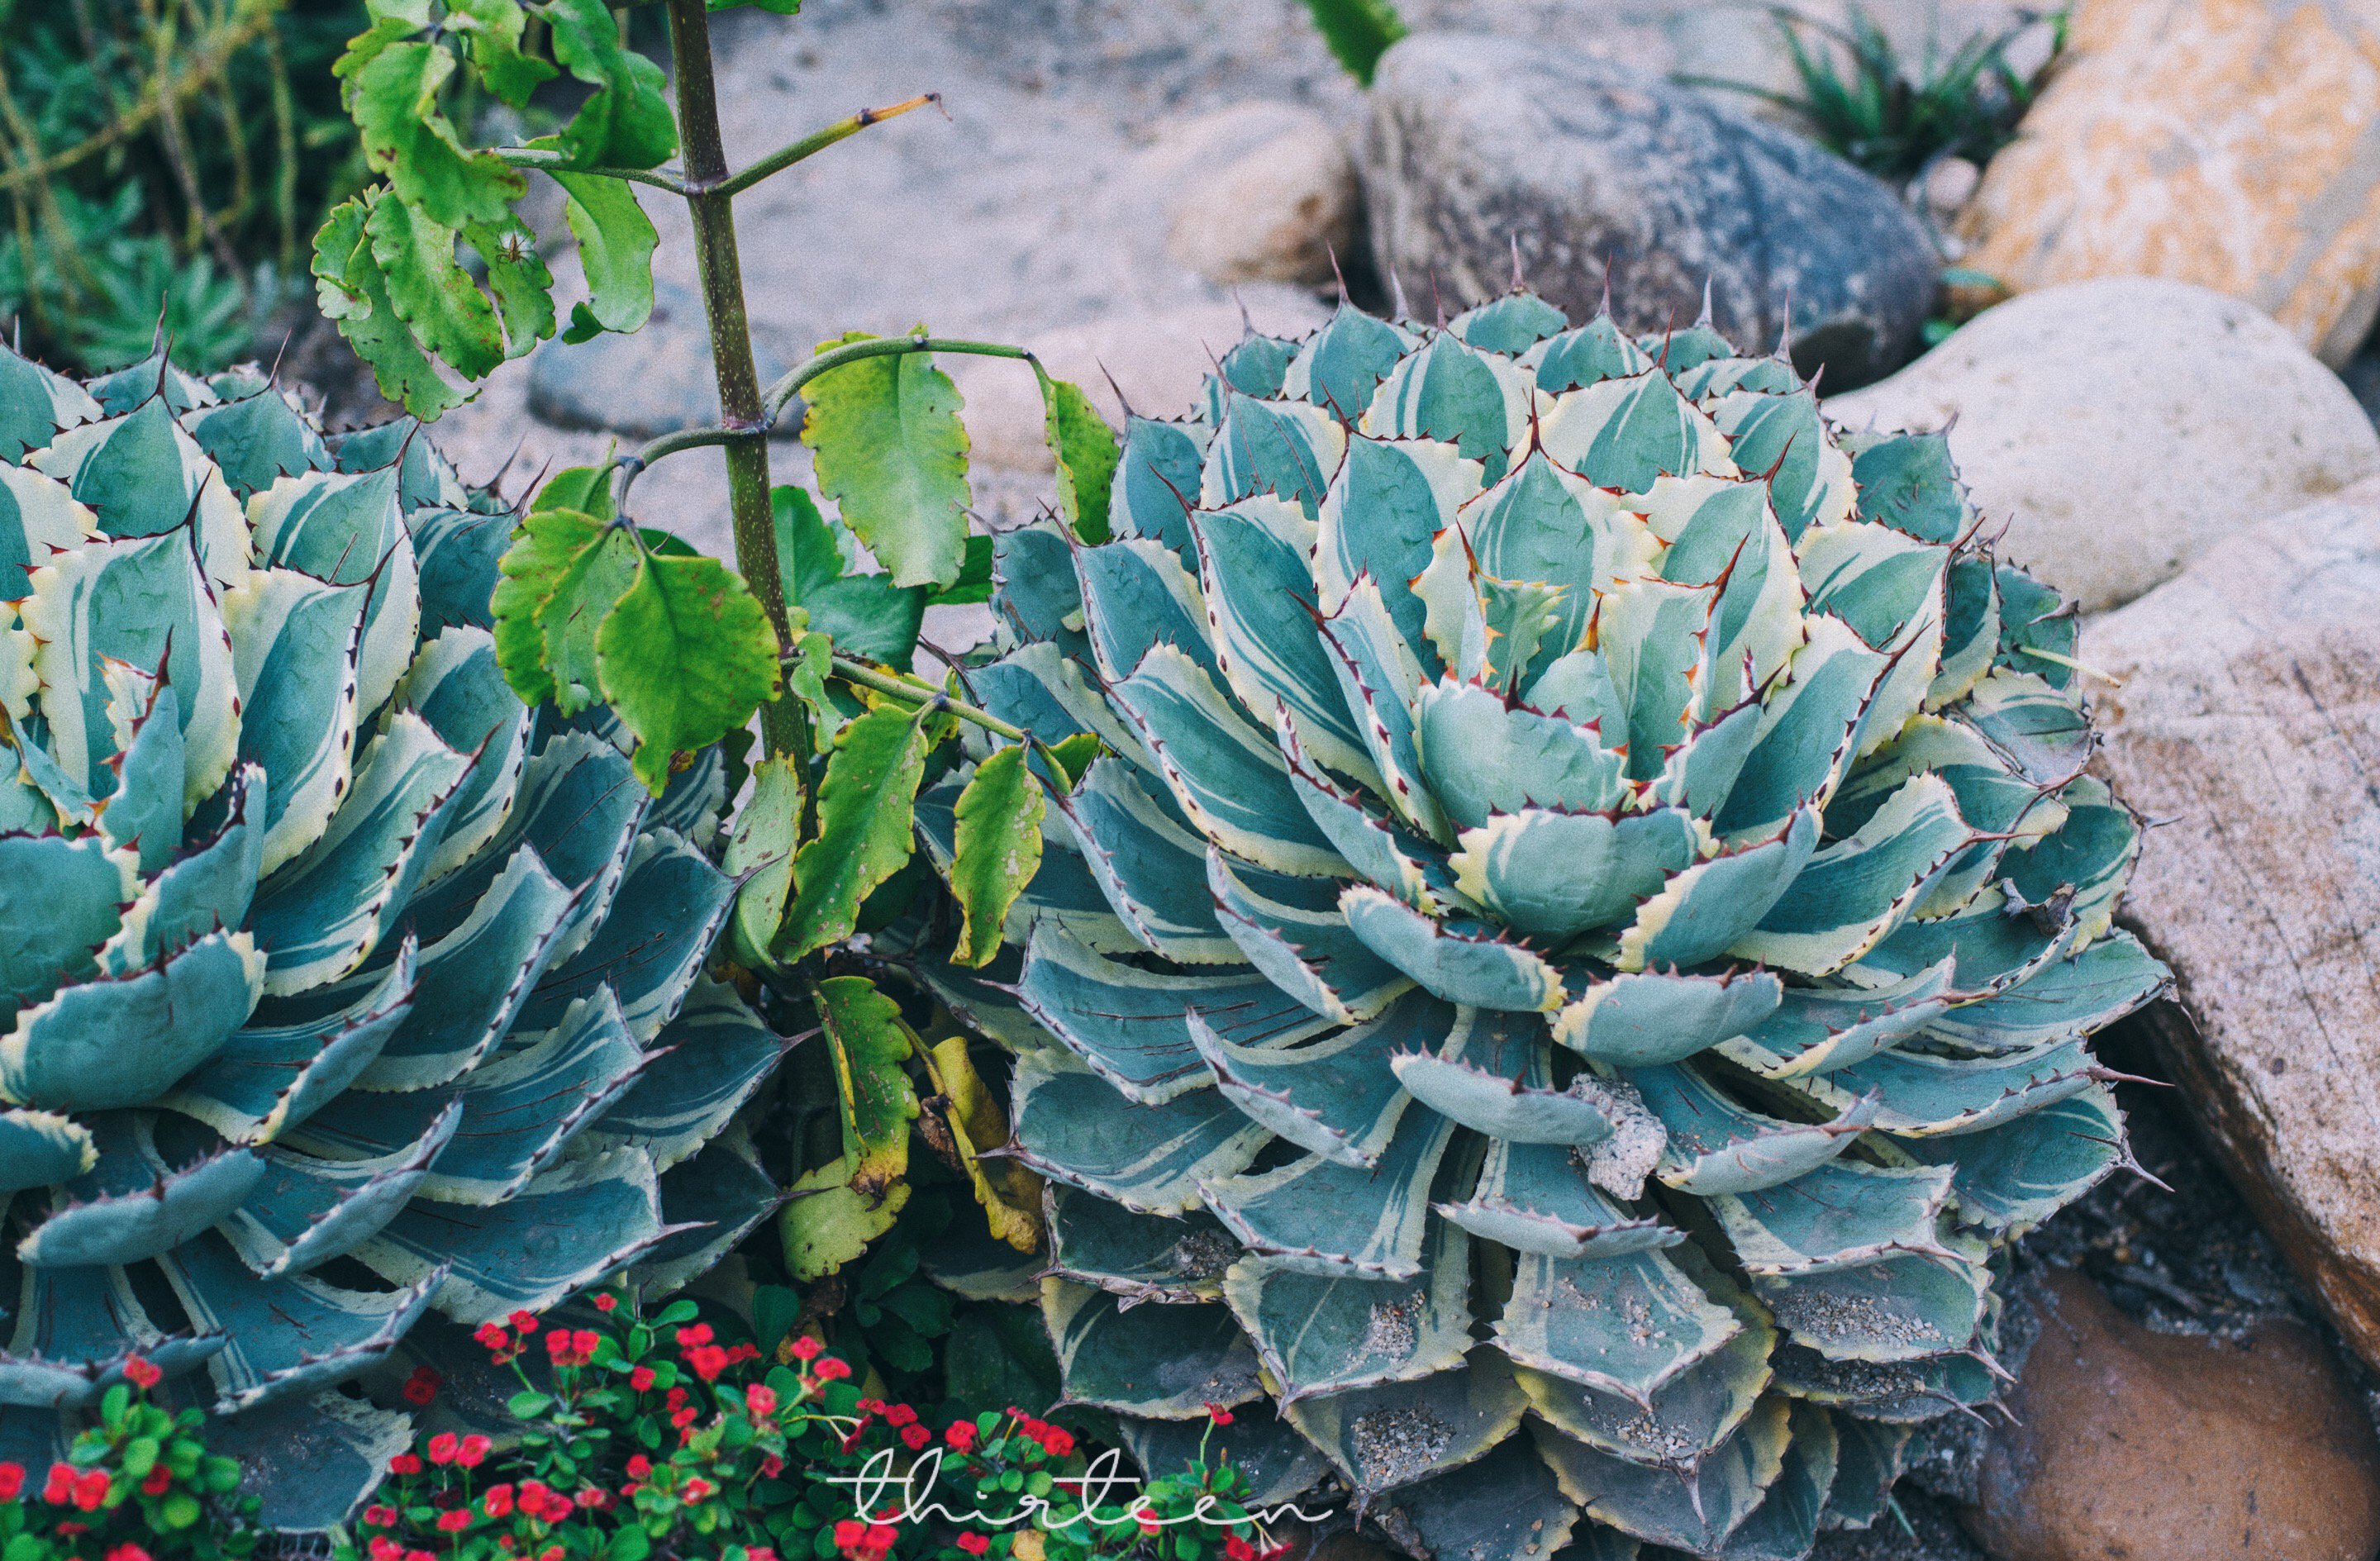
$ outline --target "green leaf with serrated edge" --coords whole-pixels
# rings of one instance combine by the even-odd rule
[[[446,27],[468,39],[472,65],[480,80],[501,100],[516,109],[526,107],[529,93],[557,74],[554,67],[520,47],[528,18],[516,0],[453,0],[447,6]]]
[[[1002,927],[1011,904],[1038,867],[1042,853],[1041,826],[1045,811],[1039,785],[1024,764],[1026,750],[1019,744],[999,748],[979,765],[956,803],[955,850],[948,878],[965,919],[954,961],[978,968],[989,962],[1000,947]]]
[[[564,715],[577,714],[598,703],[603,695],[598,651],[599,636],[615,607],[639,577],[640,559],[636,539],[617,524],[594,527],[553,576],[552,589],[535,610],[542,659],[555,684],[552,700]],[[571,535],[594,523],[578,515],[565,523],[563,511],[526,519],[525,530],[543,526]]]
[[[526,704],[533,707],[554,698],[557,686],[545,660],[543,635],[536,617],[573,563],[607,535],[604,522],[573,508],[532,508],[499,563],[501,577],[491,600],[496,654],[508,684]],[[557,483],[575,475],[564,472]]]
[[[820,491],[838,503],[844,523],[885,563],[897,586],[939,585],[955,580],[964,563],[965,514],[971,497],[965,473],[969,439],[959,418],[960,398],[951,380],[922,353],[906,352],[850,362],[819,376],[806,390],[808,406],[800,439],[814,452]],[[821,352],[868,336],[864,332],[820,344]]]
[[[480,380],[504,359],[502,331],[494,309],[455,259],[455,230],[434,222],[425,212],[400,200],[384,197],[374,202],[366,226],[372,251],[398,316],[428,352],[446,362],[468,380]]]
[[[905,1068],[913,1040],[897,1005],[863,976],[837,976],[818,983],[819,1014],[836,1078],[848,1187],[864,1197],[880,1197],[906,1170],[910,1121],[917,1116],[918,1104]]]
[[[799,1176],[788,1190],[790,1200],[779,1216],[779,1232],[789,1268],[795,1278],[806,1281],[825,1277],[863,1254],[869,1243],[891,1228],[912,1192],[905,1180],[895,1183],[874,1200],[853,1189],[848,1165],[840,1159]]]
[[[484,262],[487,290],[492,297],[504,337],[505,358],[519,358],[553,333],[555,320],[552,295],[552,276],[536,251],[535,236],[516,221],[504,224],[474,224],[463,230],[463,236]]]
[[[439,94],[455,70],[455,55],[443,45],[424,41],[389,42],[350,77],[346,91],[350,112],[357,123],[368,163],[390,179],[395,200],[417,208],[434,224],[452,229],[473,222],[500,223],[526,188],[522,176],[491,153],[468,148],[439,103]]]
[[[678,151],[677,133],[666,93],[666,79],[659,66],[625,46],[617,19],[602,0],[544,0],[534,8],[550,25],[554,59],[577,79],[595,89],[559,134],[560,144],[574,165],[646,169],[657,166]]]
[[[1363,87],[1370,86],[1379,56],[1409,30],[1389,0],[1308,0],[1308,9],[1317,29],[1336,59]]]
[[[638,774],[657,796],[666,785],[674,755],[709,746],[730,730],[743,726],[763,701],[775,697],[780,685],[777,640],[759,602],[727,566],[710,557],[648,554],[639,561],[635,577],[596,633],[595,647],[602,694],[639,742],[632,759]]]
[[[825,634],[845,653],[905,669],[911,660],[928,595],[924,588],[897,587],[887,575],[849,573],[839,541],[850,533],[822,516],[805,489],[789,485],[771,490],[771,511],[782,587],[786,602],[808,612],[809,628]]]
[[[395,198],[383,190],[337,208],[317,236],[313,269],[318,281],[318,300],[326,316],[334,320],[352,348],[372,370],[379,391],[417,417],[431,420],[469,398],[442,379],[433,357],[425,353],[398,315],[365,231],[370,206]]]
[[[914,849],[912,819],[915,798],[923,775],[927,708],[885,705],[851,721],[838,735],[818,798],[818,835],[802,846],[795,864],[795,899],[775,943],[781,958],[791,961],[851,936],[864,898],[906,862]]]
[[[625,333],[639,329],[650,317],[653,303],[651,260],[659,236],[628,180],[567,172],[549,174],[565,194],[565,218],[579,248],[580,267],[589,287],[589,297],[576,304],[564,340],[579,343],[603,331]],[[558,137],[544,137],[527,143],[532,149],[563,150]]]
[[[613,519],[611,472],[603,466],[582,466],[556,471],[541,485],[528,505],[529,514],[551,511],[573,511],[603,522]]]
[[[792,885],[805,774],[798,756],[781,756],[759,759],[752,768],[753,791],[737,819],[722,864],[727,874],[743,878],[732,924],[738,960],[756,968],[766,968],[772,962],[767,951],[774,939]]]
[[[966,538],[964,561],[958,578],[950,585],[936,588],[926,597],[926,606],[954,606],[988,603],[991,599],[994,548],[993,538],[988,536],[972,534]]]
[[[1071,382],[1054,379],[1036,360],[1034,367],[1044,400],[1045,439],[1057,466],[1060,515],[1080,539],[1094,544],[1106,541],[1111,534],[1108,513],[1112,481],[1121,455],[1118,440],[1082,389]]]

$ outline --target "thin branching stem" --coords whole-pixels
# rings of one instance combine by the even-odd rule
[[[884,108],[865,108],[816,131],[770,155],[761,158],[715,187],[713,193],[732,197],[875,124],[897,117],[929,104],[940,107],[941,100],[939,92],[929,92]]]
[[[1045,744],[1033,734],[952,695],[924,679],[869,665],[838,652],[831,657],[834,674],[844,680],[905,702],[943,711],[997,735],[1026,745],[1045,765],[1050,779],[1062,778],[1066,771]]]
[[[491,148],[492,154],[510,166],[550,173],[558,172],[616,178],[645,184],[682,196],[691,193],[686,179],[664,170],[644,170],[610,166],[583,167],[573,164],[565,153],[554,150],[516,147]]]

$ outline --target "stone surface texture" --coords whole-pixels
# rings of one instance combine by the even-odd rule
[[[1989,309],[1888,381],[1826,402],[1828,415],[1848,428],[1951,429],[1950,450],[1987,525],[2008,525],[2001,553],[2040,573],[2093,612],[2138,598],[2244,526],[2380,472],[2380,436],[2349,391],[2277,324],[2251,307],[2193,284],[2153,278],[2111,278],[2046,288]]]
[[[2039,1289],[2040,1329],[2008,1403],[2012,1423],[1996,1429],[1983,1453],[1973,1528],[1996,1561],[2368,1561],[2380,1543],[2380,1440],[2338,1376],[2318,1335],[2294,1322],[2266,1322],[2238,1341],[2154,1333],[2126,1316],[2079,1275],[2051,1275]]]
[[[1317,109],[1272,102],[1249,101],[1163,127],[1158,142],[1137,160],[1132,175],[1154,187],[1166,201],[1166,254],[1171,260],[1211,282],[1229,284],[1264,280],[1319,284],[1332,280],[1334,254],[1350,255],[1358,237],[1360,207],[1354,166],[1335,124]]]
[[[2380,1364],[2380,480],[2366,481],[2326,501],[2253,524],[2241,508],[2239,532],[2158,591],[2086,625],[2081,659],[2121,683],[2095,698],[2105,745],[2096,761],[2129,804],[2154,820],[2122,914],[2175,972],[2177,1002],[2148,1010],[2165,1062],[2242,1192],[2321,1306],[2366,1361]]]
[[[1578,319],[1593,314],[1608,272],[1617,317],[1637,332],[1690,321],[1707,282],[1717,327],[1740,345],[1766,347],[1779,339],[1791,311],[1795,365],[1844,388],[1878,378],[1908,359],[1934,297],[1938,260],[1925,228],[1887,186],[1801,138],[1641,69],[1511,37],[1422,32],[1391,47],[1378,67],[1364,166],[1373,255],[1380,271],[1396,275],[1424,314],[1435,285],[1451,309],[1511,285],[1514,253],[1529,284]]]
[[[2347,362],[2380,312],[2380,6],[2356,0],[2082,0],[2059,74],[2025,117],[2019,140],[1995,159],[1961,226],[1977,244],[1962,260],[2022,290],[2100,275],[2155,274],[2200,283],[2255,304],[2335,368]]]

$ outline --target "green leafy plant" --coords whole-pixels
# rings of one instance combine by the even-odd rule
[[[751,797],[723,859],[741,879],[729,951],[791,1032],[819,1031],[820,1088],[836,1110],[791,1145],[783,1237],[793,1277],[816,1280],[858,1256],[905,1206],[911,1140],[927,1128],[969,1177],[1000,1238],[1028,1249],[1038,1237],[1038,1182],[984,1156],[1005,1141],[1004,1111],[970,1060],[965,1040],[928,1045],[916,988],[888,995],[870,947],[895,947],[932,918],[916,894],[934,878],[916,858],[915,798],[961,760],[960,730],[1026,746],[1026,734],[912,670],[925,609],[989,596],[990,541],[968,534],[967,443],[956,390],[934,356],[957,352],[1016,359],[1039,378],[1065,520],[1086,539],[1103,538],[1116,440],[1078,388],[1051,379],[1020,348],[931,336],[840,336],[768,388],[754,370],[733,217],[735,196],[863,129],[932,102],[931,94],[848,117],[731,173],[720,143],[705,4],[669,0],[674,107],[656,65],[625,47],[598,0],[383,6],[340,66],[369,156],[386,179],[333,215],[315,246],[322,303],[395,395],[425,417],[456,403],[473,381],[552,331],[550,280],[512,206],[529,171],[562,184],[592,290],[564,334],[636,329],[650,310],[653,228],[638,203],[642,189],[686,201],[706,297],[722,420],[546,481],[516,527],[492,600],[495,655],[514,690],[576,718],[607,708],[635,739],[635,772],[656,793],[708,744],[736,743],[757,711],[761,748],[750,760]],[[1006,760],[988,754],[959,807],[957,890],[967,956],[983,960],[1039,852],[1040,780],[1024,771],[1022,750]],[[634,520],[638,475],[681,451],[717,446],[727,460],[735,567],[676,545]],[[444,105],[468,82],[510,103],[563,72],[590,93],[558,132],[516,146],[474,147]],[[819,491],[771,485],[766,434],[799,403]],[[486,266],[478,279],[455,264],[466,248]]]
[[[467,1325],[551,1301],[630,1264],[643,1284],[668,1287],[700,1270],[777,1205],[738,1116],[788,1045],[703,967],[737,887],[712,861],[727,761],[715,747],[690,756],[656,798],[636,780],[625,733],[599,708],[570,719],[516,698],[501,673],[489,599],[513,517],[490,494],[467,490],[409,420],[331,439],[259,375],[186,376],[164,354],[85,385],[0,352],[0,1184],[16,1198],[9,1280],[20,1294],[0,1370],[0,1396],[63,1439],[145,1356],[191,1401],[230,1417],[216,1434],[226,1453],[306,1440],[309,1461],[257,1483],[272,1521],[317,1528],[342,1516],[409,1422],[334,1390],[385,1360],[433,1310]]]
[[[476,1336],[516,1382],[503,1446],[485,1433],[442,1431],[391,1459],[391,1477],[334,1549],[338,1561],[399,1561],[423,1554],[471,1560],[714,1555],[731,1561],[1017,1557],[1020,1561],[1256,1560],[1265,1533],[1244,1502],[1246,1487],[1228,1459],[1210,1463],[1203,1446],[1182,1471],[1148,1484],[1095,1477],[1074,1433],[1014,1407],[953,1417],[937,1434],[915,1408],[871,1395],[848,1363],[809,1334],[788,1336],[768,1360],[753,1343],[725,1344],[691,1301],[674,1301],[647,1319],[627,1293],[601,1290],[581,1316],[516,1314]]]
[[[1879,1513],[1911,1426],[1996,1393],[1994,1254],[2130,1158],[2113,1092],[2083,1037],[2165,988],[2168,973],[2112,919],[2142,829],[2094,777],[2070,608],[1988,550],[1941,435],[1840,433],[1783,357],[1740,357],[1707,323],[1638,341],[1516,291],[1432,329],[1342,310],[1302,343],[1253,337],[1225,357],[1196,422],[1131,421],[1102,546],[1033,526],[1000,538],[1002,646],[965,672],[976,699],[1047,744],[1090,744],[996,960],[979,970],[917,950],[918,970],[960,1014],[1014,1051],[1011,1156],[1051,1183],[1043,1307],[1069,1402],[1114,1411],[1127,1435],[1155,1435],[1221,1400],[1311,1446],[1414,1553],[1495,1557],[1656,1544],[1704,1557],[1806,1555],[1820,1524],[1863,1527]],[[948,817],[956,774],[920,801],[926,829]]]
[[[126,1361],[126,1379],[110,1387],[98,1405],[94,1423],[79,1434],[66,1454],[37,1476],[19,1462],[0,1461],[0,1552],[14,1561],[225,1561],[254,1554],[265,1532],[254,1523],[257,1501],[240,1494],[241,1471],[237,1460],[208,1452],[203,1414],[197,1409],[170,1410],[152,1401],[148,1393],[163,1376],[156,1365],[137,1356]]]
[[[0,317],[20,321],[27,348],[87,369],[114,367],[146,356],[161,322],[183,367],[209,372],[249,352],[264,318],[291,295],[306,231],[362,172],[326,68],[364,9],[361,3],[287,5],[286,0],[153,0],[138,5],[16,3],[0,12],[0,184],[8,221],[0,224]]]
[[[1315,26],[1340,64],[1363,86],[1370,87],[1379,56],[1391,45],[1410,31],[1390,0],[1305,0]]]
[[[2009,142],[2045,80],[2050,64],[2022,73],[2008,60],[2010,47],[2040,19],[2030,18],[1996,35],[1975,35],[1944,55],[1929,44],[1918,60],[1908,60],[1869,14],[1854,4],[1841,27],[1779,6],[1772,12],[1797,79],[1796,90],[1780,92],[1720,79],[1691,78],[1694,83],[1753,93],[1791,113],[1822,145],[1882,178],[1898,181],[1912,178],[1940,156],[1962,156],[1981,165]],[[2051,64],[2064,45],[2067,12],[2048,15],[2053,42]]]

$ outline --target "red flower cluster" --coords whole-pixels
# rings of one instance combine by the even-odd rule
[[[0,1500],[16,1500],[22,1491],[27,1472],[21,1465],[12,1462],[0,1462]]]
[[[138,1354],[128,1357],[124,1369],[126,1377],[137,1386],[144,1390],[155,1386],[163,1378],[162,1369]]]
[[[432,1368],[425,1364],[416,1367],[403,1386],[401,1392],[407,1402],[417,1407],[427,1407],[433,1401],[443,1382],[442,1376]]]
[[[897,1536],[896,1531],[889,1524],[867,1524],[854,1518],[837,1522],[833,1531],[834,1542],[840,1553],[852,1561],[880,1561],[888,1555]]]
[[[1015,1422],[1018,1433],[1038,1445],[1050,1457],[1063,1457],[1075,1451],[1075,1440],[1070,1432],[1028,1415],[1016,1406],[1010,1406],[1007,1412]]]
[[[467,1469],[478,1467],[492,1449],[492,1440],[483,1434],[473,1434],[458,1438],[453,1433],[442,1433],[431,1438],[427,1449],[430,1463],[438,1466],[451,1464]]]
[[[546,1344],[547,1351],[553,1365],[557,1367],[583,1366],[591,1362],[601,1337],[592,1330],[565,1330],[557,1328],[548,1335]]]
[[[54,1462],[48,1472],[42,1497],[45,1503],[57,1506],[71,1505],[82,1512],[95,1511],[103,1504],[111,1487],[112,1478],[106,1470],[99,1469],[79,1470],[65,1462]]]

